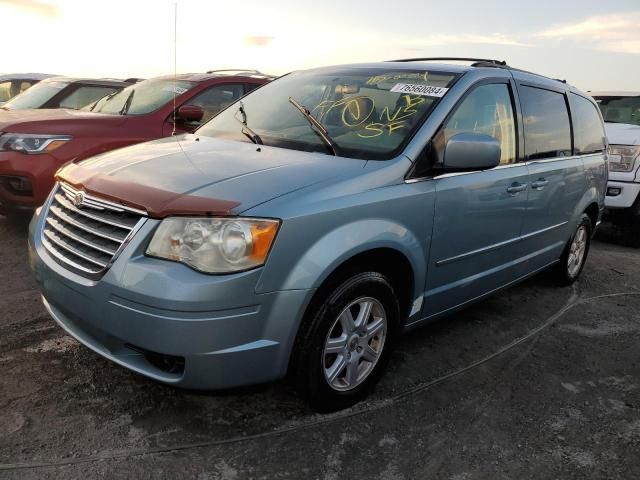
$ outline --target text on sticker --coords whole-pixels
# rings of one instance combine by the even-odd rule
[[[433,97],[442,97],[449,89],[445,87],[438,87],[426,85],[414,84],[401,83],[397,83],[390,91],[392,92],[405,93],[417,95],[421,95]]]

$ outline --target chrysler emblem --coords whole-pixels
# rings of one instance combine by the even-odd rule
[[[77,192],[76,192],[73,198],[72,202],[74,206],[80,208],[83,204],[85,200],[85,196],[84,192],[80,191],[79,191]]]

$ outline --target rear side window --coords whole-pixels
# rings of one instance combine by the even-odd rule
[[[516,142],[514,117],[510,92],[508,85],[504,84],[488,84],[477,87],[465,98],[445,125],[436,142],[442,149],[451,137],[460,133],[478,133],[488,135],[497,139],[501,147],[501,159],[500,164],[508,164],[516,162]]]
[[[581,154],[595,153],[604,151],[604,139],[605,135],[604,128],[596,107],[588,100],[576,94],[569,94],[573,114],[574,136],[574,142],[576,153]]]
[[[519,90],[522,109],[525,139],[525,154],[529,160],[533,160],[568,156],[572,155],[571,129],[568,111],[564,95],[551,91],[533,87],[521,86]]]
[[[58,104],[58,108],[80,109],[85,106],[95,102],[106,96],[111,94],[119,89],[114,87],[92,86],[83,86],[76,89],[69,95],[63,99]]]

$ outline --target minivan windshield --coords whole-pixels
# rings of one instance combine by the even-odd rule
[[[605,122],[616,123],[625,123],[640,126],[640,96],[607,96],[605,97],[597,97],[595,98],[601,110]]]
[[[150,79],[130,86],[110,96],[103,98],[87,109],[94,112],[111,114],[132,115],[139,115],[149,113],[158,109],[164,105],[174,97],[184,94],[189,90],[194,87],[195,83],[188,81],[179,81],[167,79]]]
[[[306,151],[315,151],[355,158],[372,159],[390,159],[404,147],[432,110],[437,102],[448,90],[456,78],[455,73],[433,72],[422,69],[364,68],[342,69],[325,69],[291,73],[256,90],[229,107],[196,131],[196,134]]]
[[[41,108],[44,104],[50,100],[63,89],[69,85],[69,82],[61,81],[42,81],[12,99],[0,108],[11,110],[36,109]]]

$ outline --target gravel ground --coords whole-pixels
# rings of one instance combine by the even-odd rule
[[[0,478],[21,479],[44,478],[154,478],[237,479],[251,478],[314,479],[368,478],[375,479],[607,479],[640,479],[640,251],[617,246],[615,234],[604,231],[595,242],[580,282],[569,288],[556,288],[547,276],[543,274],[437,323],[414,332],[400,341],[387,373],[370,399],[349,410],[330,415],[315,415],[284,382],[223,393],[202,394],[173,389],[135,375],[97,356],[63,333],[45,313],[26,264],[26,222],[0,219]]]

